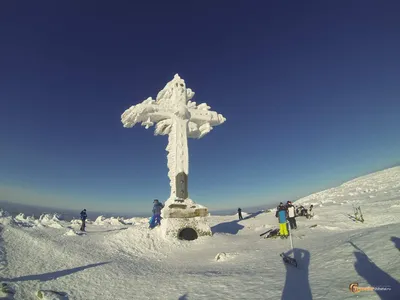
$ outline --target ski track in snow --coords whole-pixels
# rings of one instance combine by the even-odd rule
[[[393,284],[391,292],[380,292],[383,299],[400,299],[400,244],[400,166],[355,179],[338,187],[311,195],[296,202],[307,206],[313,203],[315,216],[309,220],[303,217],[297,217],[298,229],[293,231],[293,241],[299,269],[284,264],[278,254],[290,250],[290,240],[265,239],[259,235],[269,229],[278,227],[274,212],[249,215],[243,212],[244,220],[238,221],[236,216],[211,216],[209,221],[214,230],[214,237],[203,237],[191,242],[162,238],[158,228],[149,230],[145,219],[132,219],[132,225],[125,225],[114,220],[87,223],[87,234],[79,234],[79,224],[46,218],[39,222],[26,219],[20,216],[17,220],[1,215],[0,220],[0,278],[14,287],[16,292],[14,300],[34,300],[37,290],[52,290],[68,293],[69,299],[244,299],[312,299],[336,299],[382,299],[375,292],[361,292],[354,296],[348,289],[350,282],[359,282],[360,286],[369,286],[375,284]],[[350,220],[348,215],[353,213],[353,205],[361,207],[365,220],[364,224]],[[215,260],[216,254],[226,252],[219,261]]]

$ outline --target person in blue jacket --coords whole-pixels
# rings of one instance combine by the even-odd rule
[[[278,218],[280,227],[280,235],[282,238],[288,236],[287,221],[287,209],[281,202],[277,209],[276,216]]]
[[[161,219],[161,211],[164,207],[165,206],[161,203],[160,203],[158,199],[156,199],[152,202],[154,203],[152,211],[153,212],[153,216],[152,221],[150,225],[151,228],[157,225],[160,225]]]
[[[87,217],[86,209],[82,210],[84,211],[81,211],[80,215],[82,223],[80,230],[82,231],[86,231],[85,230],[86,225],[85,224]]]

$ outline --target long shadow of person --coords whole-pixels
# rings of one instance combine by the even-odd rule
[[[310,255],[309,251],[303,249],[295,248],[287,252],[286,255],[293,253],[298,265],[298,268],[287,264],[285,264],[286,270],[286,278],[284,288],[282,294],[281,300],[295,300],[299,299],[306,300],[312,300],[312,296],[311,289],[309,283],[309,276],[308,271],[310,260]]]
[[[232,221],[226,222],[218,224],[217,224],[211,228],[213,234],[216,233],[223,233],[236,234],[241,230],[245,227],[244,226],[238,223],[242,220],[234,220]],[[249,214],[249,215],[242,219],[245,220],[255,217],[260,214],[264,212],[260,211],[258,212]]]
[[[400,251],[400,238],[394,237],[395,236],[391,237],[391,241],[394,243],[396,248]]]
[[[102,263],[97,263],[91,264],[84,266],[68,269],[48,273],[40,274],[28,275],[14,278],[6,280],[6,281],[13,282],[18,282],[34,280],[38,280],[42,282],[52,280],[78,272],[87,269],[99,266],[110,263],[111,262],[100,262]]]
[[[388,274],[381,269],[373,262],[369,258],[365,253],[359,251],[355,251],[354,254],[357,260],[354,264],[355,269],[359,275],[367,281],[370,286],[375,287],[390,287],[392,290],[375,290],[376,294],[383,300],[389,300],[391,299],[396,300],[400,299],[400,283]]]
[[[188,293],[187,293],[183,295],[178,298],[178,300],[188,300]]]

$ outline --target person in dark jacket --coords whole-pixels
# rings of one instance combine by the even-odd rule
[[[307,218],[310,219],[314,216],[313,212],[312,214],[313,206],[312,204],[309,208],[308,213],[306,215]]]
[[[242,211],[241,208],[238,208],[238,214],[239,220],[243,220],[242,214],[241,211]]]
[[[80,215],[82,223],[80,230],[83,231],[85,231],[86,223],[85,225],[87,217],[86,209],[82,210],[84,211],[81,211]]]
[[[287,211],[285,206],[281,203],[278,207],[276,214],[277,219],[278,217],[280,228],[280,236],[283,238],[288,236],[287,220]]]
[[[161,219],[161,211],[164,207],[165,206],[161,203],[160,203],[158,199],[156,199],[152,202],[154,203],[152,213],[153,211],[154,223],[151,225],[155,226],[156,225],[160,225]]]

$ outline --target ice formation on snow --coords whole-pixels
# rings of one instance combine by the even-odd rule
[[[77,236],[77,234],[75,230],[71,229],[70,229],[63,235],[68,236]]]
[[[11,215],[6,211],[4,211],[4,210],[0,208],[0,217],[8,217]]]
[[[98,225],[106,225],[104,224],[113,225],[125,225],[123,218],[117,217],[113,217],[107,218],[103,216],[99,216],[94,222],[93,224]]]

